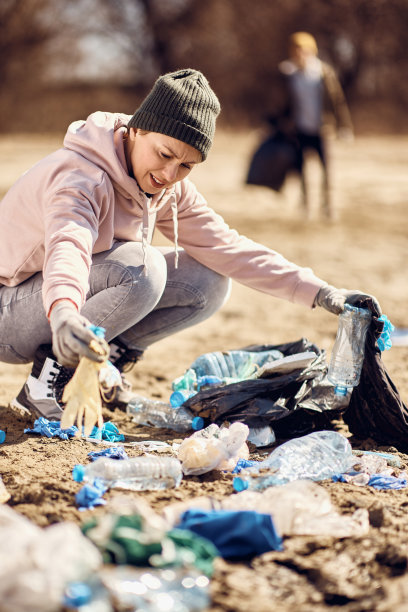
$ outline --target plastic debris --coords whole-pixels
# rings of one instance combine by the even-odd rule
[[[159,569],[136,568],[128,566],[104,568],[101,573],[102,580],[109,591],[112,595],[120,610],[139,610],[145,612],[157,612],[161,610],[169,612],[198,612],[210,608],[210,582],[207,576],[192,569],[175,568]]]
[[[291,481],[302,479],[308,479],[317,481],[330,478],[334,475],[345,472],[353,466],[356,460],[352,453],[352,449],[347,439],[339,433],[334,431],[319,431],[297,438],[288,441],[274,449],[266,459],[255,468],[249,468],[233,479],[233,484],[235,491],[241,491],[248,488],[256,490],[261,490],[272,486],[281,485]],[[259,471],[266,470],[265,474]]]
[[[0,444],[4,442],[6,438],[6,433],[2,430],[0,430]]]
[[[24,433],[36,433],[48,437],[58,437],[64,440],[77,437],[78,429],[75,425],[73,425],[67,429],[62,429],[60,421],[50,421],[44,417],[40,417],[34,421],[34,426],[32,429],[28,428],[24,429]],[[104,423],[102,428],[94,427],[90,434],[89,438],[97,440],[107,440],[111,442],[119,442],[125,439],[124,435],[119,433],[118,427],[111,422]]]
[[[108,490],[101,480],[95,479],[92,484],[85,484],[81,489],[75,496],[75,499],[79,510],[81,511],[94,508],[100,505],[105,505],[106,501],[102,497],[104,493]]]
[[[96,547],[82,534],[80,529],[75,523],[61,522],[42,529],[6,505],[0,507],[0,540],[2,544],[0,548],[0,606],[2,612],[42,612],[59,612],[67,582],[85,580],[91,577],[102,565],[102,557]]]
[[[382,351],[391,349],[393,343],[392,340],[392,333],[394,332],[395,328],[388,318],[385,314],[384,314],[379,317],[378,321],[383,321],[384,325],[383,330],[380,336],[377,340],[377,344],[381,352]]]
[[[257,447],[263,447],[271,445],[276,442],[276,437],[274,431],[270,425],[266,425],[261,427],[250,427],[248,436],[247,441],[252,443]]]
[[[251,558],[271,550],[283,550],[282,541],[276,530],[270,514],[264,514],[254,511],[244,511],[214,510],[208,511],[197,509],[190,509],[182,515],[176,527],[180,529],[187,529],[211,541],[215,546],[222,557],[228,559]]]
[[[107,514],[97,517],[83,526],[83,531],[95,544],[99,549],[106,563],[124,564],[129,565],[159,567],[181,567],[190,568],[194,567],[208,576],[212,575],[214,558],[219,555],[217,550],[211,542],[189,531],[180,529],[168,529],[166,522],[156,515],[149,506],[142,514],[123,515],[119,514]]]
[[[217,424],[212,424],[208,427],[200,431],[196,432],[182,442],[178,450],[178,457],[182,463],[183,473],[189,475],[199,475],[210,471],[214,469],[221,470],[233,470],[239,459],[248,459],[249,455],[249,451],[246,441],[249,429],[245,424],[237,422],[227,427],[223,427],[219,428]]]
[[[72,426],[66,429],[62,429],[60,421],[50,421],[44,417],[40,417],[35,420],[33,429],[28,428],[24,429],[24,433],[34,433],[51,438],[52,437],[58,437],[64,440],[67,440],[76,436],[79,429],[75,426]]]
[[[123,447],[119,446],[112,446],[100,451],[92,451],[87,454],[93,461],[100,457],[109,457],[113,459],[121,460],[128,459],[128,456],[126,452]]]
[[[151,455],[129,458],[120,461],[107,457],[98,457],[95,462],[88,465],[77,464],[73,470],[73,477],[75,481],[80,482],[85,481],[92,482],[96,479],[100,479],[107,487],[124,489],[136,491],[155,490],[160,490],[179,487],[182,477],[182,471],[180,461],[173,457],[159,457]]]

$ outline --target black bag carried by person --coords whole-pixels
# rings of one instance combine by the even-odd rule
[[[265,370],[259,378],[252,378],[221,386],[212,386],[199,392],[184,402],[183,406],[189,408],[194,414],[203,417],[206,425],[213,422],[221,424],[225,421],[239,421],[253,427],[267,425],[271,425],[278,439],[303,435],[312,431],[329,428],[332,419],[337,418],[345,408],[344,398],[338,398],[334,393],[334,387],[326,380],[327,366],[325,352],[306,339],[301,340],[277,345],[259,345],[247,347],[241,350],[257,352],[273,350],[282,352],[284,356],[277,368],[272,364],[264,366]]]
[[[283,134],[283,132],[278,131],[266,139],[255,152],[251,160],[247,176],[246,183],[255,185],[266,186],[278,192],[281,190],[287,176],[290,171],[300,171],[299,164],[299,158],[296,146],[294,141]]]

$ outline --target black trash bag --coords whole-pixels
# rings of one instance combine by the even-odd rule
[[[278,345],[259,345],[247,347],[241,350],[258,352],[269,350],[280,350],[285,357],[308,351],[316,352],[316,358],[303,369],[297,369],[285,374],[277,373],[266,378],[250,379],[222,386],[214,386],[200,391],[185,402],[183,406],[191,410],[194,414],[202,417],[207,425],[213,422],[221,424],[225,421],[233,422],[240,421],[251,427],[271,425],[278,439],[304,435],[313,431],[330,428],[332,419],[337,418],[346,407],[345,398],[337,398],[334,393],[334,387],[326,380],[327,364],[325,358],[325,351],[303,338],[297,341]]]
[[[277,133],[267,138],[254,153],[250,164],[247,176],[246,183],[251,184],[265,186],[279,192],[284,184],[287,174],[291,171],[296,171],[300,172],[299,160],[299,156],[295,142],[280,132]]]
[[[343,419],[348,426],[351,433],[358,438],[364,439],[369,437],[384,445],[391,445],[403,452],[408,452],[408,410],[395,386],[387,372],[381,358],[381,352],[377,345],[377,340],[381,334],[383,327],[383,323],[374,317],[368,330],[365,347],[365,356],[359,385],[353,390],[349,405],[343,415]]]

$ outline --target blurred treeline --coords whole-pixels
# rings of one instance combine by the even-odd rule
[[[0,132],[27,131],[36,132],[65,130],[69,122],[84,117],[95,110],[119,111],[131,114],[159,74],[184,67],[191,67],[203,70],[220,99],[223,111],[219,123],[232,127],[260,126],[267,115],[275,112],[279,105],[280,95],[276,71],[278,62],[286,57],[288,35],[294,31],[306,29],[316,37],[321,57],[334,66],[343,85],[357,130],[402,132],[408,128],[406,113],[408,98],[408,57],[407,48],[408,0],[69,0],[0,0]]]

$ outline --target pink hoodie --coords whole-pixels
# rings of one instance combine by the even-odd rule
[[[43,159],[20,177],[0,202],[0,284],[14,287],[40,270],[44,275],[43,300],[46,313],[57,298],[69,298],[81,308],[85,301],[92,254],[109,250],[115,240],[151,242],[154,226],[166,237],[182,247],[194,258],[211,269],[253,288],[280,298],[310,306],[323,282],[308,268],[300,268],[277,253],[241,235],[229,228],[222,218],[211,209],[188,178],[151,198],[147,197],[128,174],[124,150],[123,138],[130,115],[95,112],[86,121],[76,121],[69,126],[62,148]]]

